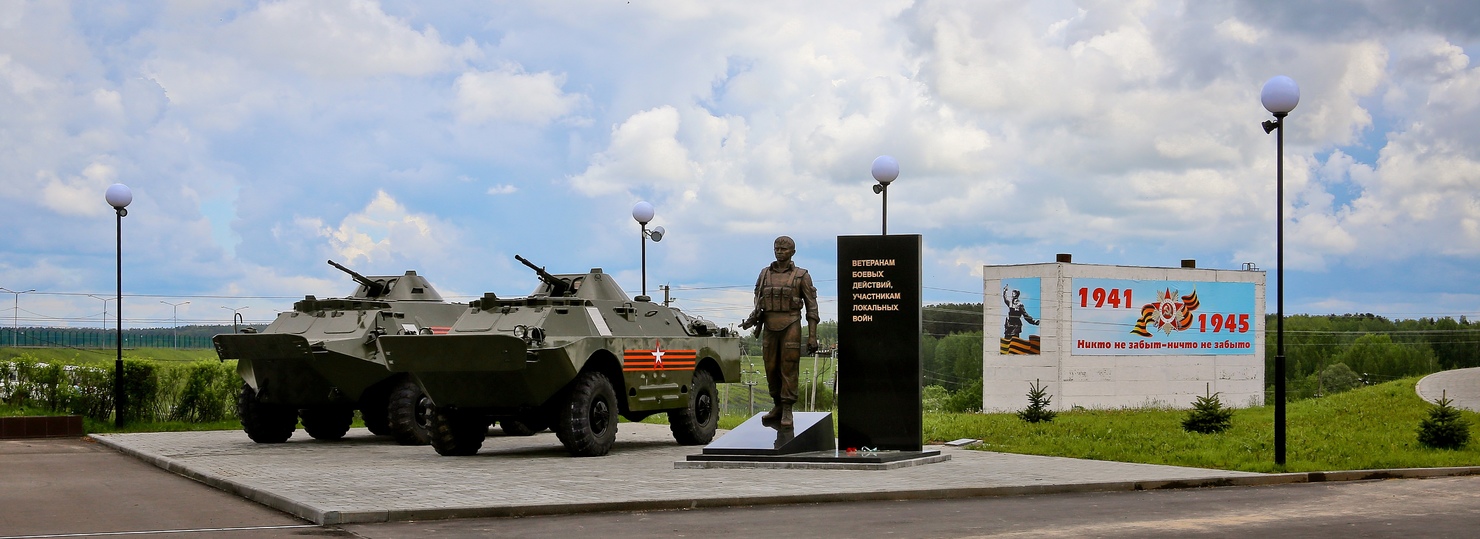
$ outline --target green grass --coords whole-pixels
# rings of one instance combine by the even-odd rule
[[[153,422],[130,422],[117,429],[111,421],[101,422],[84,416],[84,431],[88,433],[123,433],[146,432],[171,432],[217,430],[233,430],[241,428],[240,422],[235,418],[214,422],[198,423],[179,421]],[[0,417],[33,416],[57,416],[59,412],[33,407],[21,407],[0,403]]]
[[[968,437],[983,440],[978,449],[1015,453],[1261,472],[1312,471],[1480,465],[1480,444],[1473,443],[1461,450],[1431,450],[1418,444],[1416,430],[1431,405],[1419,398],[1413,390],[1418,378],[1409,378],[1326,397],[1292,402],[1287,405],[1287,465],[1278,468],[1273,462],[1273,406],[1236,410],[1229,430],[1218,434],[1185,433],[1179,424],[1188,412],[1180,410],[1149,409],[1062,411],[1052,423],[1027,424],[1011,413],[985,414],[926,414],[923,431],[927,444]],[[1480,414],[1464,412],[1473,430],[1480,424]]]
[[[50,363],[60,362],[66,364],[93,365],[112,364],[117,358],[117,349],[35,348],[0,347],[0,361],[8,360],[27,355],[39,362]],[[174,362],[188,362],[219,359],[213,349],[128,348],[124,348],[123,353],[124,359],[135,359]]]

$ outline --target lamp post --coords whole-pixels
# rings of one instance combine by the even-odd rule
[[[178,307],[184,305],[189,305],[191,301],[187,301],[179,303],[172,303],[161,300],[160,303],[172,306],[174,310],[172,333],[173,348],[178,349]]]
[[[18,301],[19,295],[37,291],[34,289],[30,289],[22,291],[16,291],[0,287],[0,291],[14,294],[13,321],[11,336],[11,345],[15,347],[18,343]]]
[[[249,306],[244,306],[236,308],[221,306],[221,308],[232,311],[233,313],[233,333],[240,332],[237,326],[239,319],[244,326],[244,318],[239,313],[239,311],[247,309]]]
[[[118,298],[109,298],[100,296],[93,294],[87,294],[88,296],[101,301],[103,306],[103,310],[102,314],[103,318],[102,327],[106,330],[107,322],[107,316],[106,303],[110,301],[114,301]]]
[[[650,238],[655,242],[659,242],[665,233],[665,229],[661,226],[654,227],[651,231],[647,229],[647,225],[653,218],[655,214],[654,206],[645,201],[639,201],[632,209],[632,217],[640,224],[641,230],[640,240],[641,244],[642,290],[642,296],[647,297],[646,282],[646,241]]]
[[[887,236],[887,187],[899,176],[899,164],[892,156],[884,155],[878,157],[873,161],[871,169],[872,175],[877,182],[873,187],[874,193],[882,195],[882,234]]]
[[[1274,430],[1275,464],[1284,466],[1286,459],[1286,409],[1286,359],[1284,354],[1283,333],[1284,310],[1283,302],[1283,129],[1286,117],[1299,103],[1299,87],[1290,77],[1281,75],[1268,79],[1261,91],[1261,103],[1276,119],[1262,122],[1262,126],[1266,133],[1277,132],[1277,285],[1277,346],[1275,360],[1275,421]]]
[[[116,299],[118,303],[117,313],[115,378],[114,385],[115,427],[122,428],[124,421],[123,367],[122,352],[121,275],[122,268],[121,257],[121,228],[122,218],[127,215],[126,207],[132,202],[132,192],[125,184],[117,183],[108,187],[105,193],[105,200],[115,209],[116,219],[116,272],[117,280]]]

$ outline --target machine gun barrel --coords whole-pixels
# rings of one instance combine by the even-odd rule
[[[564,295],[569,285],[564,281],[547,272],[544,268],[537,266],[521,256],[516,254],[515,259],[535,271],[542,281],[550,285],[552,297],[559,297]]]
[[[382,295],[384,286],[380,283],[370,279],[365,276],[331,260],[327,260],[328,264],[350,275],[354,281],[366,287],[367,289],[366,293],[368,297],[374,297]]]

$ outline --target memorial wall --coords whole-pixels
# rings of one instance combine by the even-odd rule
[[[1261,271],[1111,266],[1057,263],[984,267],[984,330],[983,409],[991,412],[1023,409],[1030,384],[1039,381],[1048,389],[1054,409],[1160,406],[1190,407],[1195,398],[1209,391],[1219,393],[1223,404],[1236,407],[1263,405],[1265,272]]]

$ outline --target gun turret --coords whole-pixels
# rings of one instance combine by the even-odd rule
[[[564,296],[569,287],[569,283],[560,279],[549,273],[545,269],[534,264],[516,253],[515,257],[518,261],[535,271],[542,281],[548,284],[551,288],[550,297],[560,297]]]
[[[377,297],[385,293],[384,284],[370,279],[369,278],[331,260],[328,260],[328,264],[348,274],[358,283],[366,287],[366,297]]]

